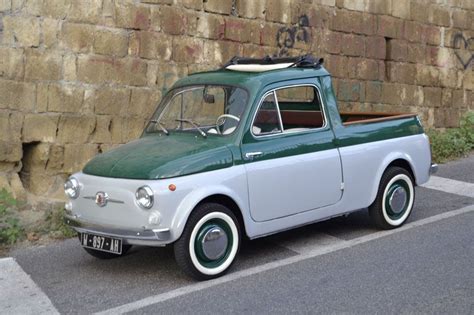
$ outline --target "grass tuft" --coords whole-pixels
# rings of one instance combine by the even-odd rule
[[[463,157],[470,153],[474,148],[474,112],[471,111],[466,113],[461,120],[459,128],[452,128],[441,131],[442,130],[430,130],[426,133],[429,135],[431,145],[433,162],[442,163],[457,158]]]

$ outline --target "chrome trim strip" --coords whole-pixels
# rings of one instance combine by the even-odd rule
[[[117,203],[122,204],[123,204],[126,202],[116,199],[107,198],[107,202]],[[82,198],[95,201],[96,197],[94,196],[85,196]]]
[[[326,112],[326,107],[323,101],[321,92],[318,86],[314,84],[308,83],[306,84],[300,84],[284,86],[277,88],[271,90],[264,94],[260,100],[256,111],[254,112],[251,125],[250,126],[250,130],[251,134],[255,139],[259,139],[268,137],[272,137],[280,135],[302,133],[306,133],[311,132],[328,129],[328,122]],[[300,131],[285,131],[282,124],[280,111],[278,101],[276,94],[277,90],[295,87],[300,87],[303,86],[309,86],[314,87],[317,91],[318,96],[321,106],[321,110],[323,113],[324,126],[317,128],[309,128],[308,130]],[[255,135],[252,129],[258,112],[265,98],[273,92],[275,99],[277,105],[278,113],[281,124],[281,132],[269,134],[261,135]]]

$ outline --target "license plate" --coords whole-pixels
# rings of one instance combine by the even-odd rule
[[[122,240],[120,239],[105,236],[97,235],[86,233],[81,233],[81,245],[84,247],[120,255],[122,252]]]

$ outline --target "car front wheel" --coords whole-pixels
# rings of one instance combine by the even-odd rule
[[[240,233],[238,221],[233,213],[226,207],[220,204],[212,203],[206,203],[198,206],[191,214],[180,238],[175,242],[174,247],[175,258],[178,264],[185,273],[198,280],[206,280],[219,277],[225,273],[231,266],[238,252],[240,245]]]

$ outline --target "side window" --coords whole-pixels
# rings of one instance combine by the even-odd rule
[[[267,95],[261,104],[259,109],[257,113],[252,127],[252,131],[254,135],[264,135],[278,133],[282,132],[281,128],[280,119],[278,113],[278,108],[276,102],[275,95],[276,94],[272,93]]]
[[[277,99],[284,131],[297,131],[316,128],[322,128],[325,124],[323,112],[321,110],[320,98],[317,89],[312,86],[298,86],[296,87],[290,87],[276,90]]]

